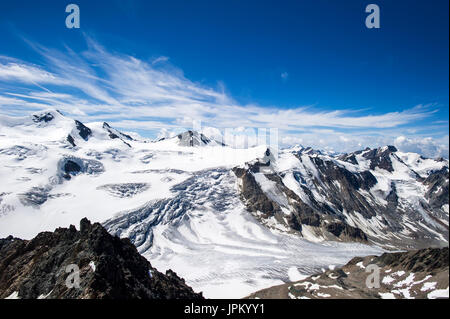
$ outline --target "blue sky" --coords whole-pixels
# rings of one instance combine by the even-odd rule
[[[283,145],[298,143],[324,149],[347,151],[367,146],[394,144],[404,151],[417,151],[429,156],[448,155],[449,84],[448,1],[377,1],[348,0],[344,1],[118,1],[17,1],[0,2],[0,112],[7,115],[19,115],[51,106],[85,121],[107,120],[118,127],[152,137],[170,134],[192,126],[193,121],[201,121],[206,133],[216,134],[225,128],[235,128],[237,132],[244,132],[244,128],[277,127]],[[65,28],[65,6],[70,3],[78,3],[81,13],[81,28],[77,30]],[[368,3],[377,3],[381,10],[381,29],[366,29],[364,22],[366,17],[365,8]]]

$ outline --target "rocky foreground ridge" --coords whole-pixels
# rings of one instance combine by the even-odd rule
[[[412,299],[432,299],[449,297],[449,248],[431,248],[405,252],[391,253],[385,253],[379,256],[355,257],[343,267],[328,270],[293,283],[276,286],[253,293],[247,298],[276,299]],[[379,287],[374,286],[376,280],[374,276],[376,266],[379,266]]]
[[[143,257],[138,253],[135,247],[129,240],[111,236],[99,223],[92,224],[86,219],[82,219],[79,232],[73,225],[68,228],[59,228],[52,232],[42,232],[33,239],[28,241],[10,237],[0,240],[0,298],[29,299],[41,298],[58,299],[126,299],[134,298],[143,299],[198,299],[203,298],[201,293],[196,293],[180,278],[173,271],[169,270],[164,274],[159,272]],[[69,265],[76,265],[79,269],[79,288],[74,287],[74,272],[66,272]],[[66,281],[70,283],[68,288]]]

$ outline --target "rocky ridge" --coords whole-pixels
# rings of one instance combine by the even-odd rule
[[[448,161],[420,158],[414,163],[407,163],[408,154],[400,153],[393,145],[381,148],[365,150],[338,156],[324,155],[309,148],[282,153],[278,159],[270,156],[233,169],[238,179],[241,196],[248,210],[264,224],[275,225],[280,229],[300,234],[308,238],[320,238],[324,240],[354,241],[380,245],[389,249],[394,248],[415,249],[437,246],[442,247],[448,245],[448,226],[449,176]],[[287,170],[283,161],[288,160],[293,163]],[[433,168],[419,170],[425,163]]]
[[[69,228],[59,228],[52,232],[43,232],[30,241],[10,237],[0,240],[0,298],[41,299],[157,299],[201,299],[203,295],[194,292],[178,275],[169,269],[165,274],[159,272],[143,257],[138,253],[135,247],[129,240],[111,236],[99,223],[92,224],[86,219],[82,219],[79,232],[73,225]],[[66,281],[74,283],[70,277],[73,272],[65,272],[74,265],[79,268],[80,288],[66,285]]]

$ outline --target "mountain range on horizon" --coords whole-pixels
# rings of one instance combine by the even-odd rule
[[[84,218],[100,223],[111,235],[129,239],[141,255],[160,271],[172,269],[183,278],[190,287],[210,298],[240,298],[265,288],[299,280],[316,274],[322,270],[345,265],[350,259],[392,251],[448,247],[449,195],[449,160],[444,158],[425,158],[419,154],[402,152],[393,146],[366,148],[348,153],[332,153],[298,145],[291,148],[275,150],[267,145],[239,149],[192,130],[167,138],[150,140],[129,132],[122,132],[106,122],[85,123],[67,117],[57,110],[46,110],[19,118],[0,116],[0,159],[3,164],[0,170],[0,238],[12,235],[29,241],[39,233],[77,224]]]

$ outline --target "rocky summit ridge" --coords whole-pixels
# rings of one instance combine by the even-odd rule
[[[133,244],[127,239],[122,239],[112,236],[98,223],[91,224],[89,220],[82,219],[79,232],[73,225],[68,228],[59,228],[52,232],[43,232],[39,234],[32,240],[22,240],[11,236],[5,239],[0,239],[0,298],[29,299],[146,299],[199,299],[203,298],[201,293],[195,293],[173,270],[168,270],[164,275],[151,266],[150,262],[140,255]],[[79,269],[79,288],[75,284],[75,277],[73,272],[75,268]]]

